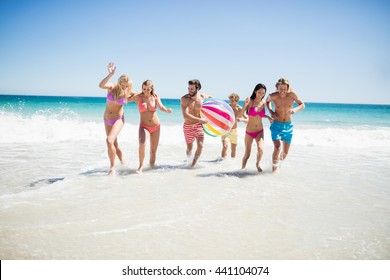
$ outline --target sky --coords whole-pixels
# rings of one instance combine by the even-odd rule
[[[107,75],[107,62],[114,62],[117,67],[113,82],[124,72],[132,77],[134,90],[139,91],[144,80],[149,79],[153,81],[156,92],[163,98],[179,98],[187,93],[188,79],[199,79],[202,84],[202,91],[215,97],[226,99],[230,93],[235,92],[243,99],[251,94],[257,82],[267,85],[267,93],[275,92],[275,82],[282,77],[288,78],[292,88],[304,102],[390,104],[390,1],[333,0],[315,1],[227,0],[223,1],[201,0],[171,0],[135,1],[131,0],[89,1],[70,0],[46,1],[1,0],[0,5],[0,94],[56,95],[65,96],[105,96],[106,92],[97,85]]]

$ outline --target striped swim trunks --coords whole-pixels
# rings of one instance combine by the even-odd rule
[[[183,130],[185,138],[186,143],[188,144],[193,143],[195,139],[202,138],[204,138],[204,133],[203,128],[201,123],[191,124],[185,124],[184,122],[183,126]]]

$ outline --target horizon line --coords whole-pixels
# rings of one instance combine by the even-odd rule
[[[21,94],[7,93],[9,94],[0,93],[0,96],[18,96],[39,97],[55,97],[76,98],[107,98],[104,96],[96,96],[76,95],[55,95],[57,94],[49,95],[35,94],[31,93],[27,94]],[[358,103],[338,102],[333,102],[313,101],[306,101],[303,103],[314,104],[329,104],[350,105],[373,105],[386,106],[390,106],[390,104],[388,103]],[[166,99],[175,100],[180,100],[180,96],[179,98],[165,97],[161,97],[161,99],[163,99],[168,100]],[[224,99],[216,97],[219,99],[223,99],[222,100],[226,101],[229,99]],[[243,99],[238,102],[242,102],[245,100]]]

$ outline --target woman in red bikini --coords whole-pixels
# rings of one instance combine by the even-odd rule
[[[142,85],[142,92],[128,99],[129,102],[132,101],[136,102],[140,115],[139,138],[139,167],[137,173],[141,174],[143,169],[143,164],[145,156],[145,146],[147,135],[148,133],[150,136],[150,164],[153,168],[156,160],[156,154],[158,146],[160,135],[160,121],[157,114],[157,106],[162,111],[167,113],[171,113],[173,112],[171,108],[167,109],[162,103],[160,97],[154,92],[153,83],[149,80],[145,80]]]
[[[116,68],[111,61],[108,65],[108,75],[100,82],[99,87],[107,90],[106,108],[104,114],[105,131],[107,136],[106,140],[108,152],[108,156],[110,161],[110,169],[108,175],[113,175],[115,168],[115,156],[117,156],[123,165],[123,157],[121,149],[119,147],[117,138],[124,124],[124,116],[123,105],[127,103],[127,99],[132,93],[131,89],[132,87],[132,82],[130,77],[126,74],[120,76],[116,84],[110,83],[108,82],[115,72]]]
[[[250,156],[252,144],[254,139],[256,142],[257,150],[257,154],[256,167],[259,172],[263,172],[259,164],[263,154],[263,150],[264,136],[263,129],[262,118],[268,118],[272,123],[272,118],[266,115],[265,106],[266,102],[264,99],[266,92],[266,86],[260,83],[256,85],[250,98],[246,98],[244,105],[240,113],[241,117],[246,110],[248,116],[246,129],[245,142],[245,152],[244,156],[242,160],[242,169],[244,169]]]

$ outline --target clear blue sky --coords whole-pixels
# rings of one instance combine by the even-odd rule
[[[164,98],[179,98],[186,93],[188,79],[198,78],[201,82],[205,93],[224,99],[232,92],[236,92],[243,98],[250,95],[255,85],[260,82],[265,83],[271,93],[278,78],[286,77],[303,101],[310,102],[363,103],[390,104],[390,1],[345,1],[341,0],[307,1],[276,1],[266,0],[214,1],[210,0],[182,1],[123,1],[76,1],[72,0],[40,1],[2,0],[0,6],[0,94],[23,94],[89,96],[104,96],[105,92],[98,88],[98,84],[107,73],[106,65],[111,60],[118,66],[114,82],[122,72],[132,75],[135,90],[140,90],[141,83],[148,78],[154,82],[156,91]]]

